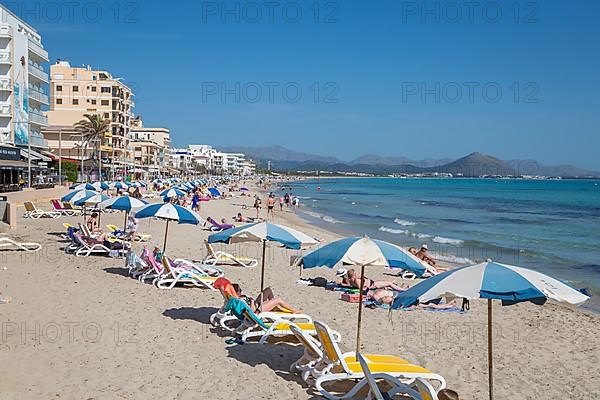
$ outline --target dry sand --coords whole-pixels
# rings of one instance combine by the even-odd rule
[[[220,293],[199,289],[160,290],[127,277],[121,261],[103,257],[82,258],[64,254],[57,234],[63,231],[62,222],[79,222],[78,217],[65,217],[55,220],[20,220],[20,226],[10,236],[44,244],[41,253],[3,253],[0,267],[0,292],[13,298],[11,304],[0,304],[0,399],[303,399],[318,398],[318,394],[288,372],[289,365],[299,357],[302,349],[287,345],[225,345],[225,337],[213,331],[208,321],[210,316],[222,303]],[[600,351],[600,320],[598,316],[560,305],[548,304],[542,307],[528,304],[506,307],[494,306],[495,320],[495,378],[497,399],[600,399],[599,355]],[[486,307],[484,301],[472,301],[468,314],[407,311],[366,310],[363,317],[362,345],[365,352],[398,355],[443,375],[451,388],[461,393],[461,399],[487,399]],[[269,245],[266,280],[276,294],[342,333],[342,348],[354,350],[356,331],[356,305],[339,301],[339,293],[295,284],[300,270],[289,267],[289,252]],[[198,259],[205,254],[202,243],[209,233],[198,226],[171,225],[167,253],[175,257]],[[241,211],[240,204],[251,205],[252,199],[243,197],[202,203],[201,216],[229,217]],[[248,293],[258,292],[261,268],[249,269],[226,267],[226,276],[234,282],[240,282]],[[326,240],[333,240],[336,235],[307,225],[291,212],[276,215],[276,220]],[[164,222],[143,220],[140,229],[153,235],[153,244],[162,244]],[[227,247],[228,252],[257,256],[261,250],[259,244]],[[303,272],[304,276],[334,278],[334,271],[322,269]],[[102,215],[102,223],[123,224],[123,214]],[[393,279],[384,270],[372,268],[368,273],[371,278]]]

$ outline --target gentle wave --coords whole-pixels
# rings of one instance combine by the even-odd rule
[[[416,225],[416,223],[411,221],[404,220],[397,218],[395,220],[394,218],[394,223],[395,223],[402,226],[412,226]]]
[[[442,244],[460,245],[465,241],[457,239],[447,238],[440,236],[436,236],[431,240],[434,242]]]
[[[306,211],[305,209],[304,213],[314,218],[320,219],[326,222],[334,224],[343,224],[344,222],[338,220],[330,216],[326,215],[322,215],[318,213],[311,211]]]
[[[437,260],[451,263],[462,264],[474,264],[476,263],[472,260],[466,257],[462,257],[454,255],[445,255],[434,253],[433,252],[432,257]]]
[[[390,228],[383,226],[381,226],[377,229],[381,232],[385,232],[395,234],[406,234],[410,233],[406,230],[403,230]]]

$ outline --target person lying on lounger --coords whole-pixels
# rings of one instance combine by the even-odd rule
[[[239,284],[232,284],[233,287],[239,298],[245,300],[253,312],[257,312],[259,309],[261,312],[276,311],[289,311],[293,313],[300,313],[300,311],[296,309],[280,298],[275,298],[272,289],[269,287],[263,290],[264,291],[255,298],[250,297],[242,294],[242,290]]]
[[[363,290],[390,289],[398,291],[402,291],[408,289],[408,285],[399,285],[394,282],[384,281],[377,281],[364,277],[364,281]],[[358,289],[361,285],[361,279],[358,275],[354,269],[347,270],[345,269],[339,269],[336,274],[338,277],[342,277],[341,286]]]

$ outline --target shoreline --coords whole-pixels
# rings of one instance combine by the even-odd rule
[[[0,389],[6,399],[73,398],[99,399],[110,398],[137,399],[160,398],[181,400],[202,397],[223,400],[240,397],[239,386],[230,384],[232,373],[243,378],[244,399],[266,398],[313,399],[316,394],[297,377],[289,374],[289,365],[302,355],[302,348],[286,345],[226,345],[226,336],[213,329],[208,319],[223,303],[220,293],[199,288],[163,290],[128,277],[122,260],[98,256],[83,258],[64,254],[57,234],[64,230],[62,222],[76,223],[82,221],[79,217],[39,220],[22,219],[22,207],[19,211],[19,226],[9,236],[43,244],[43,251],[36,253],[6,253],[0,273],[0,292],[12,298],[12,303],[0,305],[5,337],[0,343]],[[600,345],[599,316],[566,306],[549,303],[543,306],[524,303],[504,308],[495,302],[494,338],[496,397],[520,400],[542,396],[549,399],[600,397],[600,387],[596,375]],[[486,336],[486,307],[483,301],[471,301],[471,311],[463,314],[417,311],[363,310],[362,350],[369,353],[397,355],[442,375],[464,400],[479,400],[487,397]],[[338,292],[296,284],[298,277],[335,279],[335,271],[325,268],[305,270],[290,267],[290,256],[298,253],[273,245],[267,245],[266,283],[281,298],[342,333],[342,351],[354,350],[357,305],[341,301]],[[207,254],[202,242],[212,233],[202,226],[172,224],[169,228],[168,256],[195,260]],[[200,216],[230,219],[239,212],[253,216],[252,195],[201,203]],[[256,295],[260,286],[260,268],[224,267],[227,279],[241,284],[247,294]],[[340,236],[303,220],[293,212],[276,213],[275,222],[295,227],[310,235],[329,241]],[[140,220],[139,231],[153,235],[147,246],[161,245],[165,229],[164,221]],[[217,245],[215,249],[256,258],[261,253],[261,245],[249,244]],[[367,275],[374,279],[403,281],[381,268],[370,268]],[[102,215],[102,224],[123,224],[123,214]],[[134,248],[138,255],[144,244],[135,243]]]

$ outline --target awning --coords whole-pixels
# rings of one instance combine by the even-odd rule
[[[38,160],[44,162],[48,162],[52,161],[52,159],[37,152],[32,150],[30,151],[28,149],[21,149],[21,156],[27,159],[29,158],[29,151],[31,154],[32,158],[32,162],[34,160]]]
[[[0,160],[0,169],[23,169],[28,167],[27,163],[22,161],[6,160]]]

